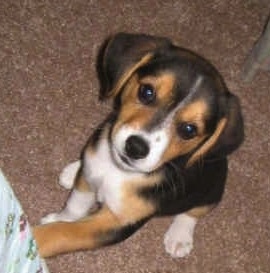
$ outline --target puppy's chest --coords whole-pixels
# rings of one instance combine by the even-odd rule
[[[125,186],[130,181],[138,178],[138,175],[123,171],[116,166],[112,159],[107,141],[102,140],[97,150],[94,154],[86,154],[84,161],[84,174],[87,181],[90,185],[92,189],[96,192],[98,201],[105,204],[111,208],[114,212],[120,211],[122,206],[122,199],[125,194]]]

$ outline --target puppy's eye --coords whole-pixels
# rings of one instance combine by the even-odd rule
[[[178,130],[178,135],[179,133],[180,137],[186,140],[188,140],[193,138],[198,135],[196,134],[198,133],[196,125],[188,123],[184,123],[180,124],[177,130]]]
[[[142,84],[139,88],[138,95],[138,99],[139,97],[140,102],[146,105],[153,103],[156,99],[156,93],[154,89],[151,85],[147,84]]]

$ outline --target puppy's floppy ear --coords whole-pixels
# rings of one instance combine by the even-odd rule
[[[101,98],[103,97],[116,96],[126,82],[138,68],[149,62],[153,56],[155,51],[161,48],[165,48],[172,44],[165,38],[141,34],[136,34],[118,33],[107,41],[100,54],[99,72],[102,87],[101,90]]]
[[[213,134],[208,139],[190,158],[187,163],[187,167],[191,165],[198,160],[203,157],[215,158],[219,158],[224,157],[231,153],[240,146],[244,138],[244,129],[243,118],[241,112],[240,104],[238,98],[232,94],[228,92],[221,100],[221,106],[223,113],[223,115],[219,121]]]

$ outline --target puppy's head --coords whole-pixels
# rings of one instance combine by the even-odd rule
[[[239,146],[243,138],[243,122],[240,110],[240,106],[237,98],[229,92],[222,78],[214,67],[201,57],[187,50],[175,46],[168,40],[164,38],[145,35],[128,34],[120,33],[113,37],[108,43],[104,51],[102,68],[104,88],[102,93],[106,97],[113,97],[119,102],[116,112],[117,117],[111,128],[110,139],[113,158],[121,168],[128,170],[148,173],[159,168],[164,164],[177,157],[188,157],[187,168],[198,160],[207,157],[223,157],[230,153]]]

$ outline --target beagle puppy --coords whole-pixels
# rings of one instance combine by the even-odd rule
[[[114,97],[113,110],[93,134],[84,149],[80,161],[71,164],[66,167],[60,177],[61,184],[72,190],[63,210],[43,218],[42,225],[34,227],[33,231],[42,257],[48,257],[72,251],[87,249],[94,249],[119,242],[127,238],[154,216],[174,215],[175,217],[164,237],[165,250],[173,257],[183,257],[191,252],[193,245],[193,231],[198,220],[216,206],[222,198],[227,174],[227,155],[236,150],[244,139],[243,121],[238,98],[228,90],[220,74],[208,61],[188,50],[178,47],[166,38],[140,34],[119,33],[108,41],[102,51],[102,61],[99,69],[102,86],[101,94],[103,98]]]

